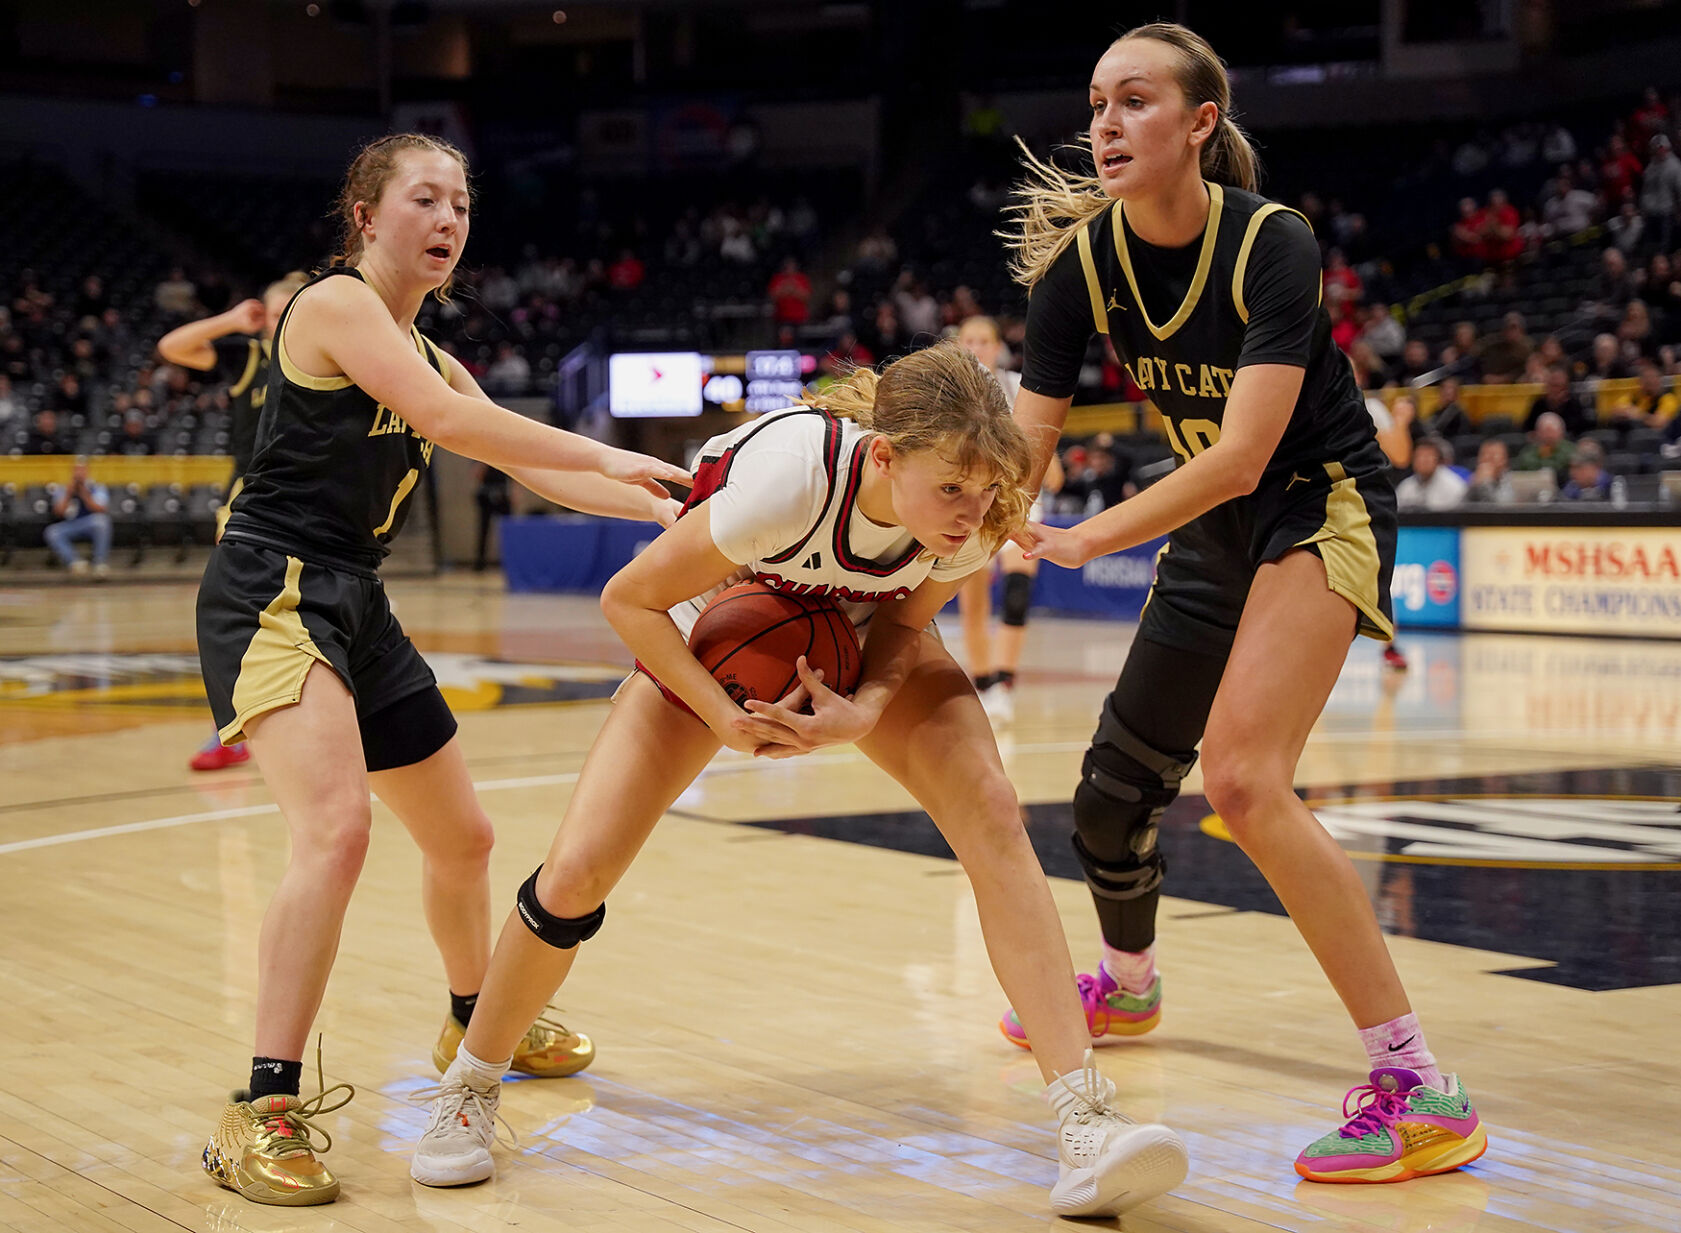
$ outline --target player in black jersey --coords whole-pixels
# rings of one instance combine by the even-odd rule
[[[1301,1152],[1296,1172],[1314,1180],[1384,1182],[1455,1168],[1482,1154],[1487,1139],[1458,1079],[1435,1067],[1353,864],[1291,790],[1296,764],[1357,632],[1386,639],[1392,632],[1388,590],[1396,536],[1395,499],[1369,417],[1321,308],[1318,247],[1303,217],[1256,195],[1255,155],[1229,115],[1230,88],[1222,63],[1204,40],[1178,24],[1154,23],[1119,38],[1098,61],[1089,90],[1095,176],[1073,177],[1033,158],[1016,208],[1015,275],[1031,289],[1023,385],[1015,407],[1043,469],[1061,431],[1091,334],[1102,331],[1160,411],[1178,468],[1139,495],[1065,531],[1030,524],[1024,548],[1067,567],[1165,534],[1169,536],[1133,647],[1101,714],[1074,798],[1075,841],[1102,927],[1105,960],[1097,974],[1080,978],[1094,1038],[1148,1032],[1160,1014],[1160,981],[1154,970],[1155,913],[1165,868],[1156,827],[1203,745],[1203,793],[1280,897],[1356,1023],[1372,1066],[1371,1084],[1353,1093],[1358,1115]],[[1019,1045],[1028,1043],[1012,1012],[1001,1026]]]
[[[254,449],[258,418],[264,401],[268,379],[270,343],[281,314],[289,300],[307,282],[307,275],[294,271],[267,286],[261,298],[246,299],[223,313],[177,327],[158,341],[157,351],[166,362],[191,370],[211,373],[226,388],[229,412],[229,444],[232,463],[228,493],[217,513],[216,536],[219,540],[232,501],[240,489]],[[247,762],[250,752],[243,742],[225,746],[217,734],[189,760],[193,770],[215,770]]]
[[[298,292],[280,316],[255,452],[198,594],[198,642],[207,691],[224,741],[246,739],[290,830],[292,856],[266,913],[259,943],[256,1043],[249,1087],[233,1092],[202,1159],[216,1181],[259,1203],[307,1205],[336,1199],[340,1183],[317,1157],[311,1118],[345,1103],[298,1099],[303,1048],[325,989],[348,901],[362,867],[371,823],[370,787],[405,825],[422,851],[424,911],[450,983],[451,1009],[433,1059],[446,1067],[458,1045],[490,957],[488,861],[493,831],[475,796],[451,715],[430,671],[393,616],[377,571],[436,443],[501,468],[545,497],[584,511],[671,522],[676,508],[659,481],[692,482],[681,469],[534,422],[490,404],[469,374],[413,329],[425,295],[446,290],[470,229],[465,159],[452,146],[419,134],[400,134],[370,144],[352,163],[339,204],[346,231],[345,257]],[[593,1056],[588,1040],[539,1018],[512,1063],[531,1074],[571,1074]]]

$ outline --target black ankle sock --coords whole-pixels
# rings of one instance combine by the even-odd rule
[[[480,994],[460,995],[450,991],[451,1012],[454,1018],[464,1027],[468,1025],[478,998]]]
[[[976,678],[975,685],[978,692],[984,692],[999,679],[999,674],[995,673],[987,673]]]
[[[1015,682],[1016,674],[1015,670],[1001,670],[993,674],[995,683],[1000,683],[1012,688]]]
[[[297,1096],[300,1092],[302,1062],[253,1056],[249,1090],[251,1100],[273,1095]]]

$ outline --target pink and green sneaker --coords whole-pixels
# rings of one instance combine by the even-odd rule
[[[1094,1047],[1114,1043],[1114,1037],[1137,1036],[1149,1032],[1158,1025],[1161,1015],[1162,983],[1159,974],[1148,992],[1140,995],[1122,990],[1100,963],[1096,974],[1079,974],[1077,984]],[[1006,1039],[1024,1050],[1032,1047],[1013,1007],[1000,1018],[999,1027]]]
[[[1310,1144],[1295,1161],[1296,1173],[1311,1181],[1337,1183],[1388,1183],[1454,1170],[1479,1158],[1487,1149],[1487,1135],[1457,1075],[1445,1076],[1446,1091],[1430,1087],[1411,1069],[1381,1068],[1372,1071],[1369,1084],[1349,1090],[1342,1108],[1348,1123]]]

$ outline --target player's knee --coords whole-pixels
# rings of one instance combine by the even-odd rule
[[[346,808],[328,824],[313,831],[306,840],[294,840],[294,854],[313,866],[318,877],[337,884],[348,890],[358,879],[367,855],[371,833],[371,810]]]
[[[495,840],[494,829],[488,817],[480,810],[475,808],[472,813],[450,828],[442,840],[426,853],[430,861],[455,867],[476,869],[488,866]]]
[[[1001,618],[1003,624],[1017,627],[1026,626],[1034,584],[1033,576],[1023,573],[1005,573],[1003,581],[1003,595]]]
[[[602,900],[591,910],[582,911],[575,915],[563,915],[567,910],[566,904],[576,893],[576,887],[568,887],[565,891],[550,889],[545,893],[540,885],[545,867],[540,865],[521,886],[517,894],[516,907],[520,919],[537,938],[553,948],[565,950],[571,949],[594,936],[604,921],[606,904]],[[545,905],[544,897],[554,908]]]
[[[962,835],[954,838],[954,849],[960,845],[966,850],[958,853],[967,861],[994,860],[1015,854],[1026,839],[1018,795],[1002,769],[991,769],[966,781],[960,799],[951,811],[951,816],[965,819]]]
[[[1286,797],[1293,797],[1289,774],[1280,772],[1271,760],[1245,753],[1241,748],[1217,743],[1205,747],[1203,789],[1210,805],[1223,821],[1234,840],[1247,849],[1264,840],[1266,819],[1274,816]]]

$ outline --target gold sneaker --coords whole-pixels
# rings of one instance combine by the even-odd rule
[[[297,1206],[331,1203],[340,1193],[340,1182],[314,1154],[331,1148],[331,1136],[310,1119],[345,1106],[354,1095],[354,1087],[340,1083],[306,1101],[291,1095],[276,1095],[250,1100],[248,1090],[233,1091],[202,1157],[203,1168],[218,1183],[252,1201],[269,1205]],[[342,1089],[347,1094],[334,1104],[325,1104],[326,1097]],[[323,1141],[317,1146],[312,1135],[319,1134]]]
[[[588,1036],[571,1031],[559,1021],[539,1016],[516,1046],[510,1065],[510,1070],[540,1078],[564,1077],[577,1073],[590,1065],[595,1055],[594,1044]],[[440,1073],[446,1071],[455,1058],[467,1029],[451,1014],[446,1020],[432,1054],[434,1064]]]

